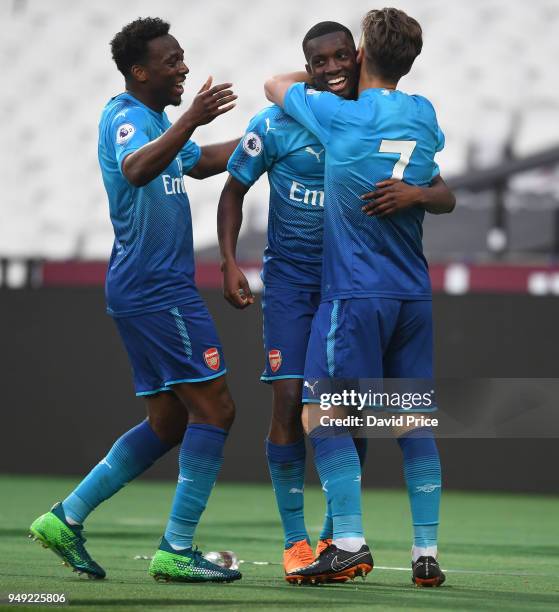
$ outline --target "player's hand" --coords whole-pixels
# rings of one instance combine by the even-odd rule
[[[234,263],[223,264],[222,269],[224,280],[223,290],[225,299],[233,306],[239,309],[243,309],[254,303],[254,298],[247,280],[241,269]]]
[[[376,184],[377,189],[375,191],[366,193],[361,196],[361,199],[369,201],[361,208],[365,215],[383,217],[407,209],[420,202],[422,193],[421,188],[395,179],[387,179]]]
[[[232,87],[232,83],[223,83],[212,87],[212,77],[210,76],[201,88],[194,99],[190,107],[185,113],[196,127],[202,125],[209,123],[218,116],[229,111],[235,107],[234,101],[237,97],[230,88]]]

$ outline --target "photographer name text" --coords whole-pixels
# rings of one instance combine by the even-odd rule
[[[419,427],[437,427],[439,423],[437,418],[428,417],[423,415],[418,415],[409,414],[405,415],[396,415],[388,417],[378,417],[373,415],[359,416],[352,415],[343,417],[334,417],[323,414],[320,418],[320,425],[327,427],[329,426],[336,427],[398,427],[408,426]]]

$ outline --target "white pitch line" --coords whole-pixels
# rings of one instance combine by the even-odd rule
[[[504,571],[500,572],[485,570],[453,569],[442,568],[445,573],[455,573],[498,576],[509,577],[556,577],[555,574],[534,573],[520,572],[510,572]],[[411,572],[411,567],[401,567],[381,566],[375,565],[374,570],[402,571]],[[283,565],[279,562],[259,561],[239,560],[239,564],[268,565]]]
[[[448,573],[498,576],[505,577],[530,577],[553,578],[557,578],[556,574],[517,572],[510,572],[504,571],[500,572],[484,570],[452,569],[442,568],[444,572]],[[249,564],[262,566],[267,565],[279,566],[283,564],[279,562],[245,560],[241,559],[237,562],[240,564]],[[411,567],[401,567],[381,566],[375,565],[374,570],[399,571],[411,571]],[[153,557],[146,555],[135,555],[134,560],[149,560]]]

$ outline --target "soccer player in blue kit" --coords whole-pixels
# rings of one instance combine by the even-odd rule
[[[359,95],[355,102],[306,86],[313,81],[305,72],[271,78],[265,85],[267,97],[316,136],[325,150],[325,192],[322,285],[321,303],[313,320],[304,369],[305,381],[325,379],[432,378],[432,335],[431,290],[427,264],[422,251],[422,223],[425,211],[448,212],[448,207],[425,205],[396,208],[389,199],[374,206],[364,205],[361,196],[383,179],[402,179],[415,186],[427,186],[439,172],[433,156],[445,145],[432,105],[425,98],[405,94],[396,89],[399,79],[408,73],[422,46],[422,32],[418,23],[398,9],[371,10],[363,19],[363,33],[358,55],[360,66]],[[365,575],[373,569],[373,560],[362,533],[359,457],[348,431],[342,427],[318,425],[314,393],[310,386],[303,389],[303,422],[313,446],[315,463],[333,515],[333,541],[311,565],[290,574],[298,580],[315,582],[342,576]],[[398,430],[413,521],[412,581],[419,586],[439,586],[446,579],[437,562],[437,537],[441,484],[440,462],[433,434],[428,428]]]
[[[229,161],[228,168],[230,174],[222,193],[218,210],[218,224],[224,276],[224,293],[230,303],[240,309],[248,306],[254,301],[248,283],[236,262],[235,251],[242,220],[243,198],[255,181],[266,171],[270,185],[268,243],[264,255],[263,278],[265,289],[262,302],[266,364],[262,379],[273,386],[273,409],[266,450],[270,472],[284,530],[284,568],[287,575],[314,560],[304,519],[303,500],[305,458],[304,432],[301,421],[304,363],[312,318],[319,306],[322,256],[322,234],[324,199],[324,148],[315,136],[276,106],[271,106],[258,113],[251,121],[242,140]],[[304,37],[303,46],[308,71],[316,88],[350,99],[355,98],[358,76],[355,45],[350,30],[337,22],[321,22],[312,27]],[[448,202],[453,196],[438,176],[433,187],[418,188],[398,181],[387,181],[368,197],[388,197],[394,206],[404,207],[421,202]],[[317,548],[317,554],[329,545],[332,537],[332,517],[328,508]],[[367,439],[358,437],[354,441],[361,463],[364,458]]]
[[[126,90],[109,101],[103,111],[99,126],[99,161],[108,198],[115,239],[106,280],[107,311],[115,321],[130,358],[137,395],[146,398],[148,418],[119,438],[105,457],[66,499],[31,524],[30,533],[59,555],[69,567],[92,578],[104,578],[105,572],[86,551],[82,531],[84,519],[99,505],[148,468],[175,445],[180,444],[178,482],[168,524],[148,571],[154,578],[187,582],[232,581],[242,577],[238,571],[220,567],[204,559],[200,551],[192,548],[193,535],[217,477],[222,461],[222,450],[234,417],[234,405],[226,383],[222,349],[212,320],[194,284],[194,267],[190,205],[183,181],[183,173],[199,179],[224,171],[229,157],[239,140],[201,147],[189,139],[195,129],[233,108],[235,97],[228,82],[211,88],[211,77],[199,91],[189,109],[172,125],[164,111],[167,105],[180,105],[187,70],[181,45],[169,33],[169,24],[157,18],[138,19],[124,27],[111,42],[113,59],[125,79]]]

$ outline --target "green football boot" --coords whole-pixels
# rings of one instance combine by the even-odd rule
[[[107,574],[91,557],[84,546],[86,540],[82,534],[83,526],[79,525],[74,526],[67,523],[60,501],[50,511],[37,518],[31,525],[29,529],[30,533],[29,537],[40,541],[44,548],[49,548],[63,560],[63,564],[70,567],[79,574],[85,573],[90,579],[103,579]]]
[[[241,579],[242,575],[239,571],[222,567],[207,560],[197,548],[180,551],[175,551],[163,536],[160,545],[149,566],[149,573],[155,580],[167,582],[171,581],[196,583],[205,582],[230,582]]]

